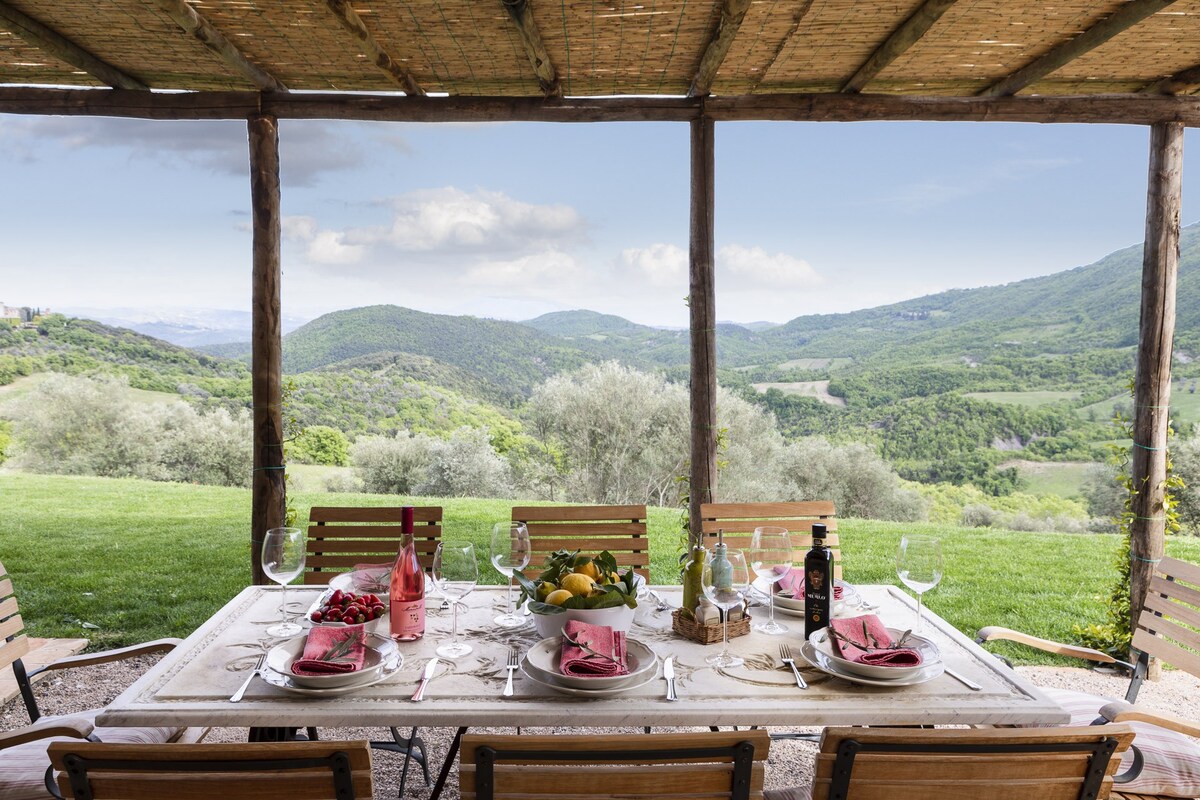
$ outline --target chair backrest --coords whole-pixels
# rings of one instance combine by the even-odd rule
[[[1129,746],[1134,734],[1126,724],[1091,727],[1027,729],[946,729],[828,728],[823,732],[815,770],[812,800],[959,800],[964,797],[973,800],[1079,800],[1108,798],[1112,788],[1112,775],[1120,765],[1117,756]]]
[[[12,582],[1,561],[0,563],[0,671],[25,655],[30,651],[29,642],[24,630],[23,620],[20,614]]]
[[[1200,566],[1165,556],[1156,567],[1132,641],[1133,648],[1200,677],[1200,634],[1191,628],[1200,627]]]
[[[769,740],[765,730],[676,734],[563,736],[469,735],[463,736],[460,766],[460,789],[462,800],[491,800],[495,797],[569,796],[581,800],[618,797],[628,800],[649,800],[674,797],[755,800],[761,797]]]
[[[814,522],[825,523],[829,533],[825,543],[832,551],[834,562],[834,578],[840,580],[842,576],[840,541],[836,532],[835,506],[832,501],[808,501],[802,502],[758,503],[707,503],[700,506],[704,537],[715,542],[719,530],[724,532],[724,541],[733,549],[748,549],[754,529],[761,526],[776,526],[788,529],[796,562],[801,565],[805,554],[812,544],[811,530]]]
[[[581,550],[584,555],[595,555],[606,550],[613,554],[619,566],[631,567],[649,582],[650,578],[650,557],[647,533],[647,511],[645,505],[611,505],[607,506],[548,506],[516,507],[512,508],[512,520],[525,523],[529,531],[532,556],[528,572],[536,574],[544,562],[546,556],[560,550]]]
[[[326,584],[333,574],[349,570],[360,564],[391,564],[395,560],[401,540],[402,507],[314,507],[310,509],[310,525],[308,529],[304,584]],[[420,562],[427,573],[431,568],[434,554],[442,533],[442,507],[416,506],[414,510],[414,540]]]
[[[49,753],[63,797],[79,800],[160,800],[167,797],[187,800],[220,796],[221,800],[372,800],[370,747],[368,741],[344,741],[208,744],[114,744],[62,741],[50,744]]]

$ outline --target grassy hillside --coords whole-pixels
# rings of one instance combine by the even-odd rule
[[[29,632],[35,636],[88,636],[96,648],[126,644],[167,635],[186,636],[249,581],[249,491],[129,480],[40,476],[0,472],[0,495],[11,499],[0,555],[15,584]],[[1074,622],[1100,622],[1104,616],[1103,598],[1112,578],[1111,557],[1117,540],[1113,536],[1021,533],[983,529],[843,520],[839,522],[847,580],[859,583],[895,583],[894,553],[902,533],[934,534],[942,538],[947,570],[941,585],[927,595],[928,606],[968,634],[987,624],[1001,624],[1051,638],[1069,640]],[[313,503],[357,505],[438,504],[445,508],[445,537],[472,540],[484,554],[492,522],[508,518],[512,501],[467,499],[407,498],[373,495],[296,495],[291,500],[303,524]],[[676,582],[680,513],[674,509],[651,509],[649,523],[654,582]],[[1200,562],[1200,540],[1171,538],[1167,552],[1177,557]],[[1052,658],[1010,648],[1006,651],[1027,663],[1053,663]],[[500,575],[487,567],[481,554],[482,582],[500,584]]]

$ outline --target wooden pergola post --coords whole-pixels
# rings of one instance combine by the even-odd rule
[[[716,425],[716,334],[714,260],[714,121],[703,115],[690,122],[691,152],[690,252],[689,269],[691,458],[689,508],[690,536],[693,545],[704,541],[700,511],[702,503],[712,502],[716,483],[717,430]]]
[[[278,127],[277,119],[268,115],[252,115],[248,121],[253,230],[252,305],[252,386],[254,434],[253,451],[251,553],[253,584],[268,583],[261,566],[261,546],[266,530],[284,525],[286,511],[286,491],[283,455],[281,310],[280,287],[281,278],[280,251],[281,236]]]
[[[1165,491],[1171,372],[1179,249],[1184,126],[1176,122],[1158,122],[1151,127],[1147,215],[1142,279],[1140,331],[1135,380],[1135,406],[1131,465],[1133,485],[1131,536],[1131,622],[1135,627],[1157,562],[1164,553]]]

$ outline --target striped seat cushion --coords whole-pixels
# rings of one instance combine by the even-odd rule
[[[1200,746],[1193,738],[1147,723],[1131,721],[1130,726],[1136,734],[1133,744],[1140,750],[1144,758],[1144,769],[1134,781],[1116,786],[1116,790],[1142,794],[1184,798],[1200,798]],[[1099,717],[1100,707],[1114,700],[1076,691],[1043,688],[1042,691],[1071,715],[1070,726],[1088,726]],[[1119,772],[1127,769],[1132,760],[1132,753],[1128,752],[1124,755]]]
[[[47,800],[50,796],[45,786],[45,775],[50,762],[47,752],[48,745],[55,741],[79,741],[68,737],[51,737],[0,750],[0,800]],[[96,727],[93,732],[94,736],[104,742],[130,744],[163,744],[175,738],[184,730],[176,727],[156,728],[110,728]],[[70,715],[71,720],[82,718],[93,722],[101,709]],[[51,719],[43,716],[38,723]]]

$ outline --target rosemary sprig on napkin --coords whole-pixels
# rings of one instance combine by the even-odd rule
[[[604,658],[616,664],[622,664],[620,660],[612,656],[601,653],[593,649],[581,640],[572,639],[564,630],[562,634],[563,640],[569,644],[578,647],[586,654],[585,657],[597,657]]]
[[[335,642],[318,660],[335,663],[355,660],[350,653],[354,647],[363,644],[365,640],[364,632],[359,630]]]

